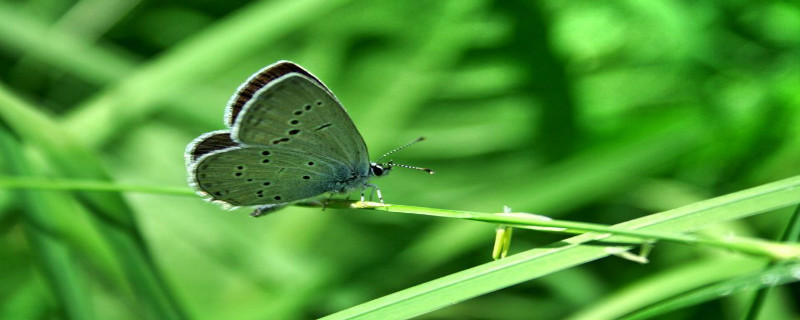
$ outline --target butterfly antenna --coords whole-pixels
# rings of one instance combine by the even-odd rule
[[[397,164],[394,163],[390,161],[386,165],[391,167],[393,166],[417,170],[424,171],[430,174],[434,174],[435,173],[432,169],[414,166],[409,165]]]
[[[376,162],[378,162],[385,157],[412,145],[425,140],[425,137],[420,137],[406,144],[392,150],[379,157]],[[393,163],[392,161],[388,161],[390,162],[383,164],[389,167],[399,167],[424,171],[430,174],[434,174],[434,171],[432,169],[414,166]]]
[[[378,162],[385,157],[394,153],[426,139],[424,137],[420,137],[404,145],[394,149],[384,154],[377,159],[376,162]],[[400,165],[396,165],[394,166],[398,166]]]

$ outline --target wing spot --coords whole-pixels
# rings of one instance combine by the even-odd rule
[[[263,190],[258,190],[256,193],[256,194],[261,195],[263,194]]]
[[[308,162],[309,167],[310,166],[313,166],[314,164],[314,162]]]
[[[240,165],[235,168],[238,170],[243,170],[244,168],[244,167]]]
[[[270,152],[268,151],[262,151],[261,154],[265,156],[271,155],[270,154]]]
[[[306,111],[310,111],[312,107],[311,105],[307,104],[308,105],[304,105],[306,106],[304,107]]]
[[[291,130],[287,133],[290,135],[295,135],[299,133],[301,131],[297,129],[292,129],[294,130]]]
[[[262,163],[268,163],[271,161],[268,159],[264,159],[263,158]]]
[[[290,121],[290,124],[295,125],[299,124],[299,121],[295,119],[294,119]]]
[[[264,186],[269,186],[271,183],[268,181],[264,182],[261,184]]]
[[[317,100],[316,105],[320,106],[324,103],[322,101],[318,101]]]
[[[313,130],[318,131],[324,129],[332,125],[331,123],[326,123],[328,124],[324,124],[320,126]]]
[[[238,177],[241,176],[242,176],[243,173],[241,172],[237,172],[233,174]]]
[[[281,200],[281,196],[275,196],[274,199],[277,200]]]
[[[285,137],[284,138],[273,140],[272,143],[273,144],[277,145],[278,144],[282,142],[287,142],[291,139]]]
[[[222,196],[222,192],[218,191],[217,191],[213,193],[215,194],[213,195],[218,196]]]
[[[252,178],[249,178],[245,181],[250,182],[254,181],[253,180]]]
[[[306,180],[310,179],[310,176],[306,175],[302,177],[302,178]]]
[[[300,114],[301,116],[303,112],[302,110],[298,110],[293,113],[293,114],[299,116]]]

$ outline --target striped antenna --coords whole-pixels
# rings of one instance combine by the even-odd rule
[[[426,139],[424,137],[420,137],[404,145],[394,149],[390,151],[379,157],[376,161],[377,162],[378,162],[385,157],[394,153],[410,146],[414,144],[422,141]]]
[[[406,144],[392,150],[379,157],[376,162],[378,162],[385,157],[419,142],[426,140],[424,137],[420,137]],[[419,167],[415,166],[400,164],[396,164],[390,161],[384,164],[388,167],[399,167],[418,170],[424,171],[434,175],[434,171],[428,168]]]
[[[424,171],[430,174],[434,174],[435,173],[432,169],[414,166],[401,164],[396,164],[390,161],[391,162],[386,163],[387,166],[392,167],[399,167]]]

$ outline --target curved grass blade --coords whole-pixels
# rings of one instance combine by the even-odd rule
[[[185,318],[181,309],[170,292],[155,265],[138,230],[132,211],[119,194],[105,193],[79,192],[75,194],[85,210],[92,212],[90,218],[108,245],[113,248],[112,253],[116,263],[122,271],[142,308],[142,312],[148,317],[163,319]],[[69,135],[59,124],[12,95],[6,88],[0,85],[0,120],[4,121],[21,141],[35,147],[46,156],[47,165],[66,177],[81,179],[109,180],[109,175],[103,170],[103,166],[96,155],[71,139]],[[58,224],[51,224],[55,228],[59,228]]]
[[[27,214],[23,217],[27,225],[26,236],[31,245],[32,250],[41,262],[43,273],[56,297],[60,301],[66,315],[73,319],[95,319],[88,287],[87,279],[82,276],[79,265],[70,251],[69,247],[39,222],[54,210],[59,210],[59,206],[64,205],[63,199],[26,190],[21,192],[23,196],[18,198],[30,204]],[[4,131],[0,129],[0,154],[5,160],[7,168],[20,174],[28,173],[24,166],[25,161],[20,145]]]
[[[760,271],[725,281],[720,282],[713,285],[696,290],[658,304],[656,304],[634,313],[620,319],[649,319],[679,309],[742,292],[750,292],[755,289],[768,288],[800,281],[800,263],[789,263],[776,265]]]
[[[538,248],[481,265],[388,295],[331,315],[325,319],[403,319],[417,316],[493,291],[608,256],[610,251],[621,249],[618,247],[581,245],[598,238],[596,233],[589,233],[561,241],[544,248]],[[655,231],[684,233],[694,231],[726,221],[738,219],[775,209],[785,207],[800,202],[800,176],[779,181],[640,218],[616,225],[620,229],[643,229]],[[609,237],[603,240],[612,241],[617,237]]]

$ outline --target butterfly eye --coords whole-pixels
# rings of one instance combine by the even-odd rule
[[[386,168],[380,165],[381,164],[371,163],[370,168],[372,175],[377,176],[382,176],[388,174],[391,167],[386,167]]]

